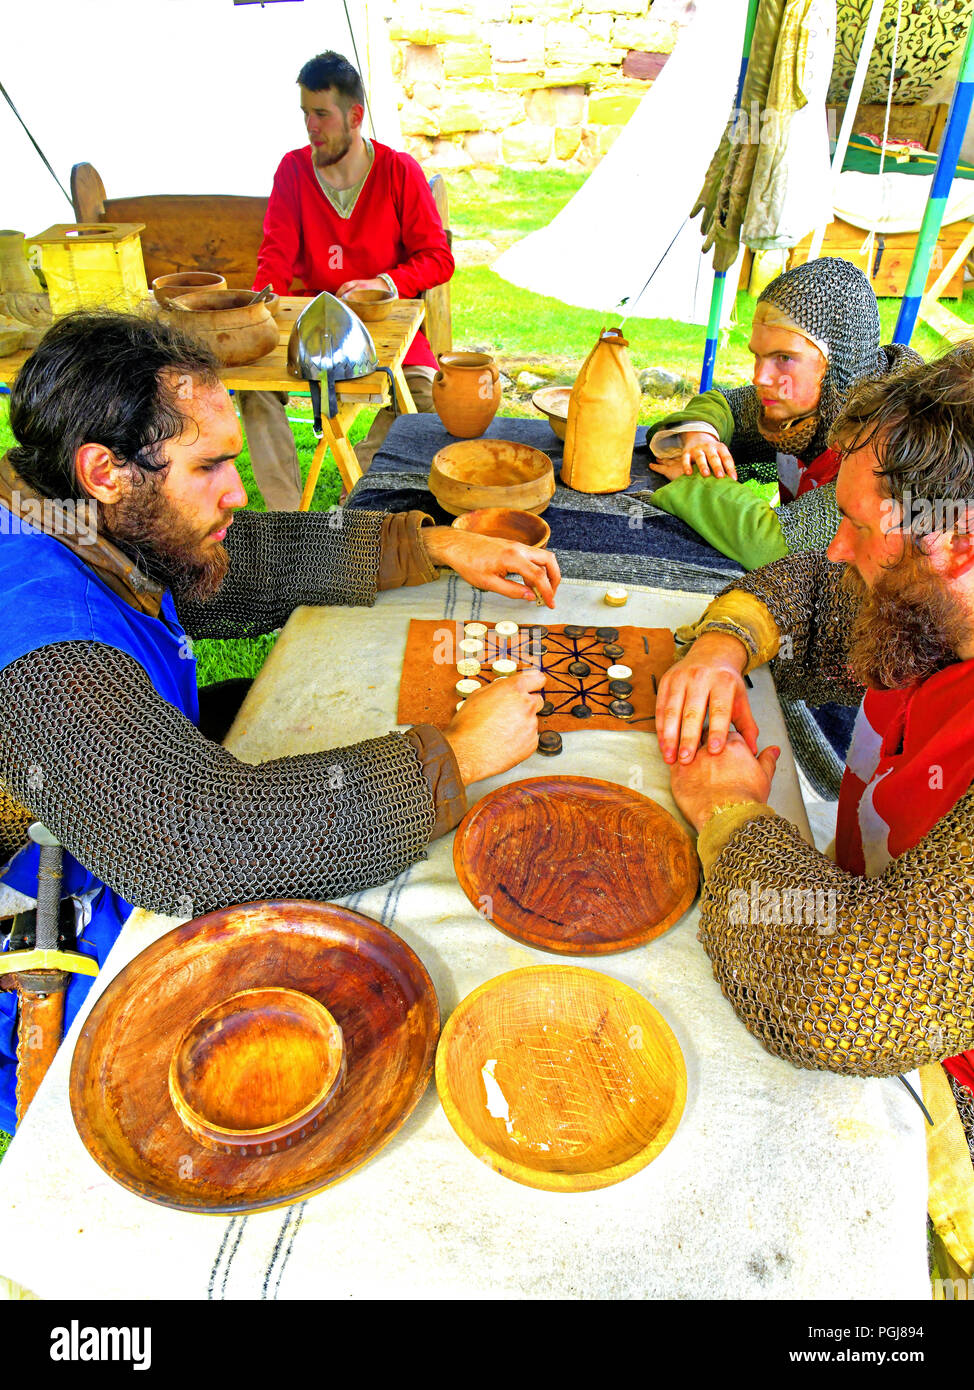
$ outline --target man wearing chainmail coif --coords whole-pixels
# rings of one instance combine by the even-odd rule
[[[660,684],[656,721],[677,804],[696,830],[706,884],[701,907],[701,937],[721,987],[750,1031],[771,1051],[801,1066],[864,1076],[893,1075],[943,1060],[969,1124],[974,1110],[974,657],[974,346],[968,343],[939,360],[855,385],[830,436],[842,459],[835,492],[841,523],[827,551],[785,557],[726,588],[684,637],[693,644]],[[838,801],[834,858],[818,852],[766,804],[779,750],[758,750],[758,731],[748,706],[743,674],[771,659],[778,690],[813,703],[828,700],[860,705]],[[931,1085],[947,1084],[934,1066]]]
[[[826,548],[838,525],[834,484],[839,458],[828,442],[829,432],[852,385],[865,376],[884,375],[922,360],[910,347],[880,344],[880,321],[876,297],[865,275],[849,261],[825,257],[786,271],[765,288],[756,305],[749,346],[754,358],[753,385],[728,390],[714,389],[692,399],[685,408],[660,420],[650,438],[653,469],[674,481],[645,495],[646,501],[682,519],[714,547],[750,571],[790,553]],[[774,508],[735,480],[778,481],[781,505]]]
[[[373,604],[377,591],[432,580],[444,564],[477,586],[516,598],[543,596],[550,606],[560,578],[555,555],[435,526],[423,513],[233,514],[247,502],[234,461],[241,448],[241,430],[211,353],[163,323],[121,315],[78,314],[58,321],[22,369],[11,394],[10,422],[18,444],[0,463],[0,584],[6,607],[0,634],[0,804],[1,892],[37,895],[37,846],[25,846],[28,820],[40,819],[65,847],[64,891],[77,905],[80,950],[102,961],[133,905],[181,917],[256,898],[336,898],[392,878],[422,855],[430,839],[451,829],[465,812],[467,784],[511,767],[536,750],[542,672],[526,672],[491,685],[468,700],[443,734],[427,726],[254,767],[240,762],[201,732],[191,637],[253,636],[279,628],[298,604]],[[12,1129],[16,995],[0,993],[0,1128]],[[69,1023],[91,979],[74,975],[65,1002]],[[515,571],[531,588],[505,578]]]

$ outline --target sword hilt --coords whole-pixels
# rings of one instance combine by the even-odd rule
[[[40,822],[33,822],[28,829],[28,835],[39,847],[38,880],[35,945],[38,950],[56,950],[58,946],[58,929],[61,894],[63,853],[61,844],[51,832]]]

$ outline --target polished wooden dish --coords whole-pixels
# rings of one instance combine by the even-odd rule
[[[567,428],[567,417],[572,387],[550,387],[540,389],[533,394],[532,403],[547,419],[555,435],[561,440],[565,440]]]
[[[501,507],[479,509],[458,516],[452,524],[453,528],[491,537],[520,542],[534,548],[544,547],[550,537],[550,526],[534,513]]]
[[[484,438],[464,441],[446,446],[434,456],[429,477],[429,488],[442,508],[455,516],[482,508],[503,507],[540,514],[547,508],[556,488],[552,462],[545,453],[529,446],[505,440]]]
[[[599,955],[632,949],[654,939],[676,922],[691,905],[697,892],[699,864],[692,839],[663,807],[639,793],[615,783],[582,777],[550,776],[509,783],[488,794],[467,813],[456,832],[453,863],[462,888],[477,909],[507,935],[539,949],[570,955]]]
[[[102,1168],[127,1189],[164,1206],[187,1211],[244,1212],[282,1205],[324,1189],[372,1158],[392,1137],[420,1100],[431,1074],[440,1023],[433,985],[421,961],[401,939],[374,920],[331,903],[276,901],[225,908],[174,929],[147,948],[111,982],[86,1019],[74,1053],[70,1079],[71,1110],[82,1141]],[[200,1016],[242,990],[294,989],[325,1007],[342,1033],[346,1059],[345,1083],[322,1113],[318,1128],[301,1139],[272,1140],[252,1155],[217,1152],[191,1138],[173,1104],[168,1084],[172,1055]]]
[[[348,291],[340,300],[349,308],[365,323],[378,322],[386,318],[397,297],[389,290],[359,290]]]
[[[681,1050],[668,1024],[640,993],[607,975],[562,963],[521,969],[490,980],[464,999],[445,1024],[436,1055],[436,1082],[440,1101],[453,1128],[473,1154],[501,1175],[533,1187],[562,1192],[586,1191],[613,1185],[643,1168],[662,1150],[677,1128],[686,1100],[686,1070]]]
[[[157,277],[152,281],[151,288],[156,301],[161,305],[168,305],[172,299],[186,294],[203,290],[212,290],[227,289],[226,279],[216,272],[196,271],[187,271],[168,274]]]
[[[341,1029],[325,1007],[310,996],[288,988],[242,990],[203,1012],[188,1029],[172,1054],[168,1080],[170,1099],[185,1128],[203,1146],[244,1156],[257,1153],[274,1142],[302,1139],[319,1127],[321,1115],[335,1097],[345,1076],[345,1051]]]
[[[224,366],[247,365],[267,355],[278,345],[280,332],[268,302],[255,302],[253,291],[223,289],[195,291],[172,298],[168,307],[183,327],[204,341],[216,355]]]

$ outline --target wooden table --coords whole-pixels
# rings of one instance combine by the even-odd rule
[[[309,508],[325,453],[330,447],[345,488],[349,491],[362,475],[348,438],[348,429],[362,408],[389,405],[388,377],[381,370],[364,377],[335,384],[339,405],[337,416],[322,419],[322,436],[315,451],[299,507],[303,512]],[[294,322],[312,298],[289,295],[282,298],[275,317],[281,331],[277,347],[252,365],[224,368],[219,375],[229,391],[261,390],[307,394],[307,386],[287,372],[287,346]],[[423,321],[426,304],[420,300],[396,300],[385,320],[366,326],[375,346],[379,367],[391,369],[399,411],[406,414],[417,413],[402,370],[403,359]],[[0,382],[10,385],[30,353],[23,351],[0,358]]]
[[[568,1195],[524,1187],[493,1172],[461,1144],[431,1087],[401,1130],[368,1164],[321,1194],[283,1209],[230,1218],[169,1211],[120,1188],[88,1156],[71,1120],[67,1071],[87,1006],[74,1022],[1,1166],[0,1275],[44,1298],[208,1298],[573,1298],[929,1298],[925,1245],[926,1171],[922,1115],[896,1079],[853,1078],[799,1070],[767,1053],[743,1028],[719,988],[697,936],[697,907],[647,947],[597,958],[555,957],[511,940],[486,921],[460,890],[452,862],[453,835],[446,835],[398,879],[344,899],[346,905],[388,926],[417,952],[431,975],[444,1019],[479,984],[513,969],[556,962],[605,974],[643,993],[673,1028],[687,1065],[688,1101],[676,1135],[647,1168],[611,1188]],[[300,608],[291,616],[225,742],[246,763],[308,753],[384,733],[394,724],[401,664],[410,618],[537,621],[537,607],[481,594],[454,578],[382,594],[373,609]],[[553,772],[607,779],[638,788],[674,813],[668,775],[653,735],[625,728],[567,734],[562,757],[533,756],[514,770],[476,786],[478,796],[501,784]],[[631,585],[627,609],[606,609],[603,584],[565,580],[551,621],[674,626],[700,615],[703,597]],[[752,706],[764,741],[783,747],[770,801],[808,833],[800,791],[769,671],[753,673]],[[176,922],[136,911],[125,926],[92,989],[92,1000],[125,963]]]

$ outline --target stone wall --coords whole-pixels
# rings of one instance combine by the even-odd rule
[[[394,75],[400,87],[400,120],[406,147],[429,171],[476,167],[561,168],[576,172],[591,169],[609,149],[664,64],[694,6],[694,0],[397,0],[389,6]]]

